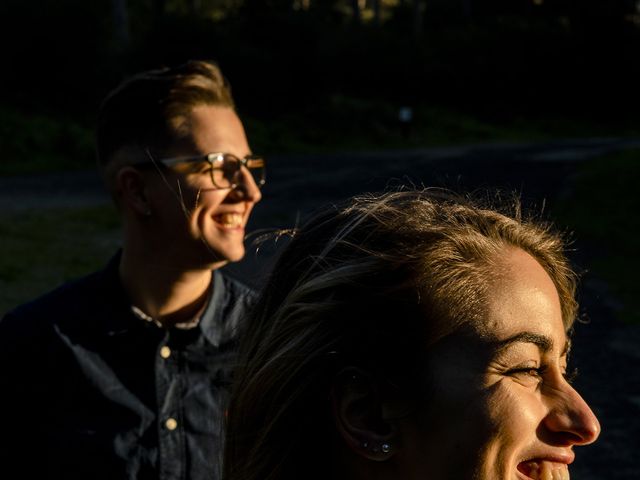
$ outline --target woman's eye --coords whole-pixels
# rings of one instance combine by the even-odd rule
[[[509,371],[508,374],[519,379],[541,381],[545,369],[542,367],[519,367]]]
[[[542,375],[541,374],[540,369],[536,368],[528,368],[524,369],[519,369],[512,373],[521,374],[525,374],[531,376],[537,377]]]

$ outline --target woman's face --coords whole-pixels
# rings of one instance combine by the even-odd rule
[[[498,275],[489,292],[488,313],[482,325],[472,326],[472,331],[449,338],[436,346],[427,363],[430,384],[434,387],[418,414],[402,421],[396,458],[402,479],[502,480],[563,480],[569,478],[568,466],[574,459],[573,446],[594,443],[600,432],[599,422],[585,402],[567,381],[567,356],[569,345],[562,319],[558,294],[551,279],[537,261],[521,250],[512,249],[505,256],[505,271]]]

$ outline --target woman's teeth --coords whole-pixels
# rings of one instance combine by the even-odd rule
[[[529,477],[534,480],[569,480],[570,478],[567,465],[548,461],[530,461],[521,463],[522,468],[518,468]]]
[[[236,213],[227,213],[221,214],[215,217],[216,222],[220,224],[225,227],[237,227],[242,226],[242,222],[243,218],[242,214]]]

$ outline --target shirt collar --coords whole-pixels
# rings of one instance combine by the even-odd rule
[[[141,321],[141,317],[135,314],[133,308],[120,279],[119,272],[119,264],[122,253],[120,249],[108,263],[102,272],[102,287],[104,294],[106,308],[99,312],[101,329],[107,335],[112,336],[125,333],[141,325],[153,325],[157,327],[155,321],[147,322]],[[218,270],[214,270],[210,287],[211,291],[208,303],[200,317],[197,327],[211,344],[219,346],[221,338],[220,324],[222,324],[224,312],[222,308],[229,293],[226,287],[223,275]]]
[[[225,305],[228,292],[222,274],[217,270],[213,271],[211,286],[212,291],[210,295],[208,304],[201,316],[198,326],[205,337],[209,342],[216,346],[220,345],[220,340],[221,336],[220,327],[222,323],[223,310],[222,306]]]

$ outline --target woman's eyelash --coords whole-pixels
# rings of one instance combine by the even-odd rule
[[[511,374],[525,374],[534,377],[540,377],[546,372],[546,367],[542,366],[543,367],[520,367],[513,369],[508,372]]]
[[[512,375],[517,374],[524,374],[528,375],[532,377],[539,378],[543,377],[547,369],[546,365],[539,367],[521,367],[514,369],[510,370],[508,373]],[[570,385],[576,378],[578,374],[578,368],[574,368],[569,371],[563,373],[563,376]]]

